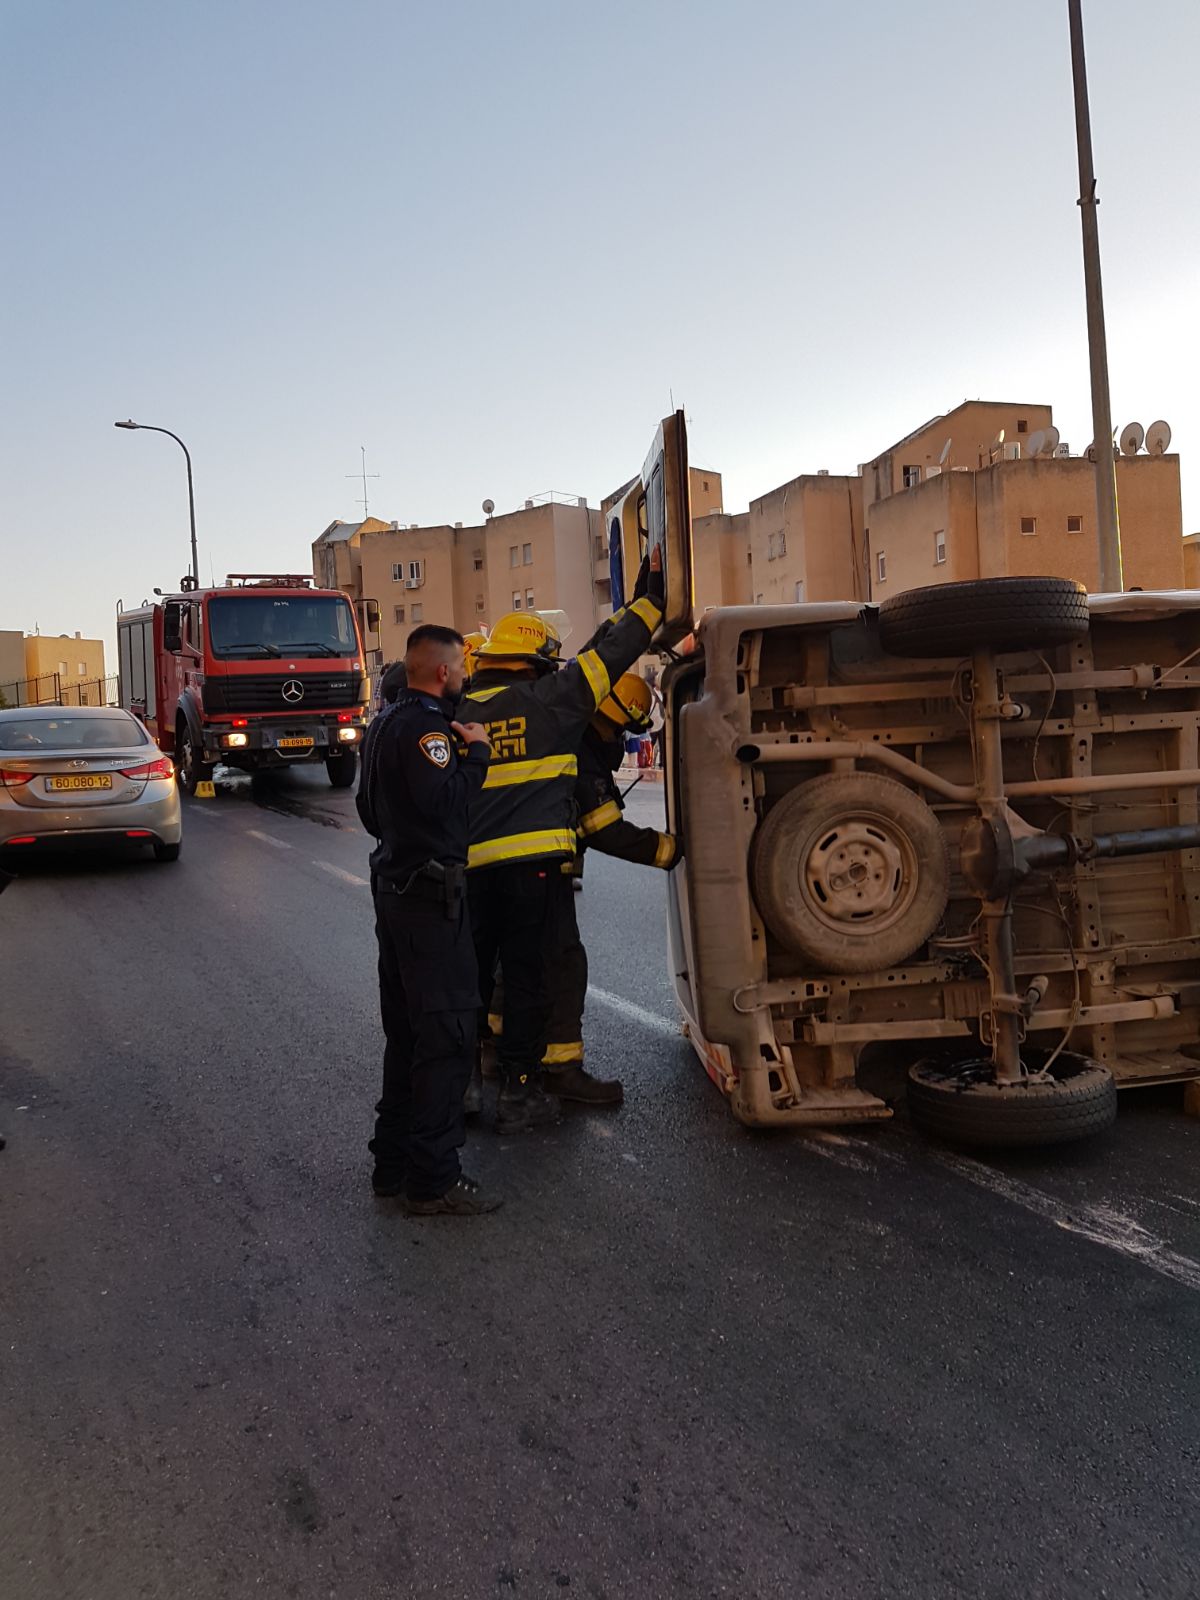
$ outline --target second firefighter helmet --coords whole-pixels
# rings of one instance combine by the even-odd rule
[[[475,668],[475,656],[487,641],[487,633],[483,631],[476,631],[465,634],[464,639],[464,668],[468,678],[473,675]]]
[[[474,651],[474,666],[477,671],[509,663],[532,664],[542,670],[550,670],[560,665],[561,639],[556,627],[535,612],[512,612],[501,617],[494,626],[489,637]]]
[[[598,707],[599,714],[618,727],[638,732],[644,731],[650,727],[653,698],[649,684],[636,673],[628,672],[621,676],[611,688],[609,695]]]

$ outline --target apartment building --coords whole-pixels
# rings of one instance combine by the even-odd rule
[[[313,543],[313,570],[318,583],[343,589],[353,600],[377,600],[381,613],[380,641],[374,665],[400,656],[411,628],[429,621],[450,625],[465,633],[487,627],[508,611],[530,609],[563,611],[569,620],[571,641],[586,640],[609,608],[607,561],[600,562],[603,526],[600,512],[578,499],[553,496],[474,525],[405,526],[397,523],[332,524]]]

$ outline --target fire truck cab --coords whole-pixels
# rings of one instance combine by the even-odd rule
[[[120,704],[141,717],[163,749],[174,756],[179,783],[188,794],[210,778],[217,763],[251,772],[278,769],[300,762],[324,762],[332,785],[345,788],[353,785],[370,695],[361,634],[350,600],[340,591],[319,590],[306,575],[231,574],[223,586],[185,590],[130,610],[117,610]]]

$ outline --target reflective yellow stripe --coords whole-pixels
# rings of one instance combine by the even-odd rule
[[[565,776],[577,776],[578,763],[576,755],[562,755],[542,759],[498,763],[492,760],[483,787],[487,789],[552,779]]]
[[[632,602],[628,609],[634,612],[646,625],[652,633],[656,630],[663,620],[663,614],[656,604],[647,597],[644,596]]]
[[[660,834],[653,864],[656,868],[667,869],[673,865],[676,852],[675,838],[668,834]]]
[[[610,677],[600,657],[593,651],[585,651],[577,659],[591,689],[597,707],[607,697],[611,687]]]
[[[474,702],[483,703],[501,693],[511,685],[500,685],[500,686],[472,691],[465,697],[468,702]]]
[[[502,1035],[503,1031],[503,1018],[501,1014],[493,1013],[489,1013],[488,1018],[488,1026],[493,1036],[498,1037]]]
[[[614,801],[609,801],[580,818],[578,828],[581,835],[593,834],[619,820],[622,813],[619,805]]]
[[[565,854],[571,856],[575,854],[577,843],[574,831],[551,829],[491,839],[469,847],[468,868],[474,868],[533,857]]]
[[[567,1044],[551,1044],[547,1046],[541,1062],[545,1066],[553,1066],[581,1062],[583,1058],[583,1045],[581,1041]]]

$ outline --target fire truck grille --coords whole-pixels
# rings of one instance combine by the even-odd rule
[[[246,675],[206,679],[203,689],[204,711],[211,713],[274,712],[300,714],[306,712],[347,709],[356,706],[362,698],[362,678],[357,672],[333,675],[297,674]]]

